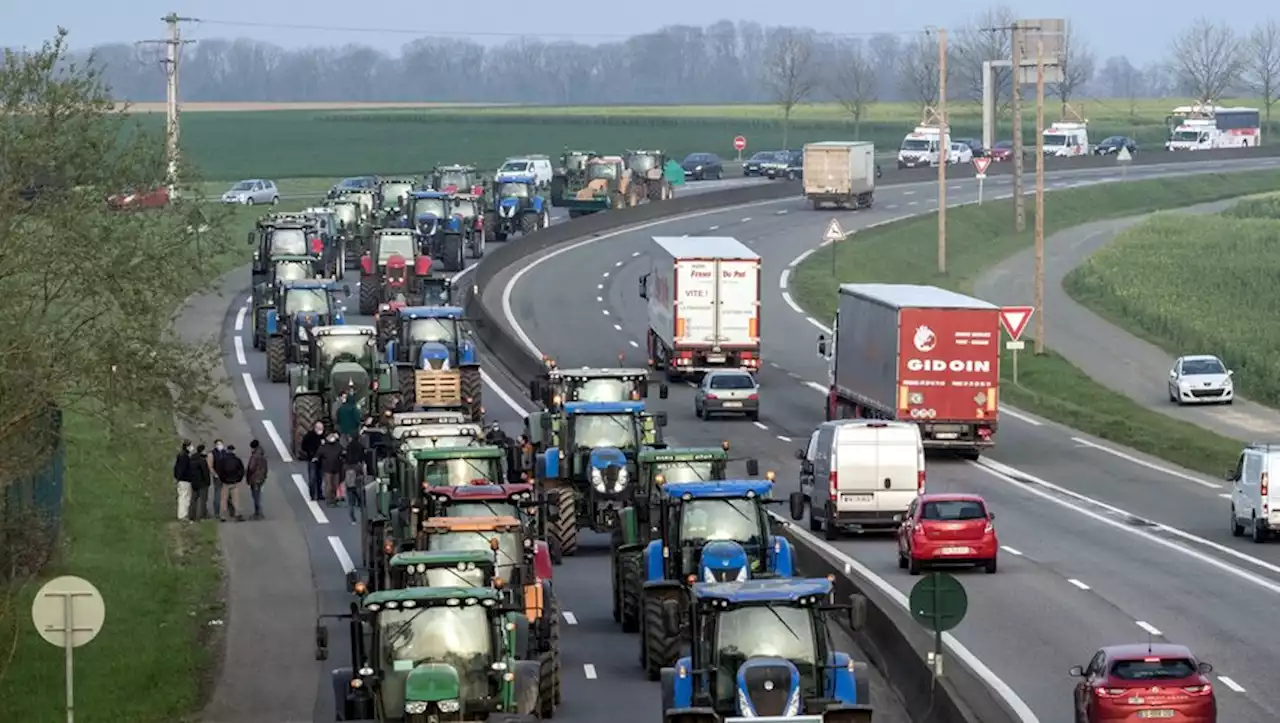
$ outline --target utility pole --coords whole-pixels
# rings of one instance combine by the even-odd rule
[[[948,71],[947,58],[948,54],[946,29],[941,27],[938,31],[939,41],[939,102],[938,111],[940,127],[939,139],[938,190],[938,237],[937,262],[939,274],[945,274],[947,269],[946,235],[947,189],[946,185],[950,143],[949,130],[949,121],[947,111],[947,79]]]
[[[1014,23],[1011,29],[1011,48],[1012,70],[1011,84],[1012,112],[1012,147],[1014,168],[1013,177],[1013,189],[1015,216],[1015,231],[1019,233],[1025,231],[1025,199],[1023,193],[1023,180],[1024,164],[1021,89],[1022,43],[1023,39],[1020,21]]]
[[[1044,353],[1045,318],[1044,295],[1045,271],[1044,267],[1045,253],[1044,222],[1044,149],[1043,145],[1045,85],[1045,68],[1043,52],[1043,39],[1037,39],[1037,66],[1036,148],[1035,219],[1034,235],[1035,249],[1035,265],[1034,306],[1037,311],[1036,318],[1034,353],[1039,356]]]
[[[196,18],[179,16],[174,12],[160,19],[168,25],[167,38],[142,41],[138,44],[166,46],[166,56],[162,63],[165,69],[167,84],[166,134],[168,166],[167,173],[167,182],[171,194],[176,184],[179,155],[180,122],[179,117],[179,66],[182,46],[195,42],[181,39],[180,22],[199,22]]]

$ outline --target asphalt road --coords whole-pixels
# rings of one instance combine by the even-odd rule
[[[1148,214],[1092,223],[1058,232],[1045,240],[1045,305],[1051,312],[1046,321],[1048,345],[1100,383],[1153,410],[1243,441],[1280,437],[1280,412],[1238,396],[1233,405],[1196,405],[1180,407],[1167,401],[1167,376],[1176,356],[1127,332],[1074,301],[1062,287],[1063,278],[1096,251],[1111,243],[1119,233],[1149,218]],[[1034,249],[1028,249],[1000,263],[974,285],[979,295],[1001,305],[1029,304],[1033,297]],[[1177,209],[1178,213],[1217,213],[1235,204],[1230,200]],[[1181,354],[1219,353],[1214,349],[1204,350],[1186,349]]]
[[[998,575],[964,574],[971,601],[969,616],[955,631],[956,637],[1017,693],[1044,723],[1071,721],[1069,666],[1085,663],[1098,646],[1156,638],[1186,643],[1215,666],[1223,721],[1258,722],[1280,720],[1280,692],[1269,685],[1280,662],[1280,633],[1267,623],[1280,591],[1280,547],[1254,545],[1229,536],[1223,484],[1103,443],[1016,410],[1005,409],[997,449],[978,463],[936,458],[930,463],[930,490],[981,492],[997,513],[1004,558]],[[826,364],[815,356],[815,336],[824,323],[804,316],[785,291],[788,270],[817,245],[833,213],[811,213],[798,198],[720,212],[695,214],[560,247],[530,265],[502,272],[484,292],[490,304],[502,304],[530,347],[558,358],[562,366],[614,364],[621,353],[628,364],[644,364],[645,312],[637,297],[638,276],[648,270],[645,250],[651,235],[732,235],[759,252],[765,261],[763,407],[761,422],[730,421],[698,422],[692,415],[692,389],[673,389],[669,401],[650,400],[671,416],[667,434],[674,444],[701,444],[727,438],[778,472],[784,493],[793,490],[798,471],[792,455],[822,419]],[[880,188],[873,211],[836,213],[847,231],[937,207],[936,183]],[[914,581],[896,567],[891,541],[852,537],[836,544],[905,592]],[[1247,162],[1129,168],[1126,179],[1276,166],[1276,158]],[[1058,172],[1049,177],[1049,190],[1121,179],[1119,171]],[[949,187],[950,203],[973,202],[977,190],[971,180]],[[1008,178],[987,179],[987,198],[1009,194]]]

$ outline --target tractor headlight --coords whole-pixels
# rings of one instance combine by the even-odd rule
[[[405,708],[406,714],[422,714],[426,712],[428,705],[428,703],[420,701],[411,701],[406,703]]]
[[[454,713],[458,711],[460,707],[460,702],[456,699],[451,699],[447,700],[443,700],[438,703],[439,710],[443,713]]]
[[[299,326],[297,336],[299,341],[307,341],[309,337],[306,328],[302,326]]]
[[[748,568],[745,564],[739,570],[736,576],[735,581],[739,582],[743,582],[748,580]]]
[[[363,677],[368,677],[374,674],[373,668],[367,666],[359,669],[358,674]]]
[[[614,491],[620,491],[629,483],[629,471],[624,467],[618,470],[616,478],[614,482]]]
[[[606,492],[606,483],[602,471],[598,468],[593,467],[591,471],[591,481],[594,488],[601,493]]]

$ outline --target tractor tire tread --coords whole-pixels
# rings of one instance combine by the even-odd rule
[[[648,680],[659,681],[661,668],[673,666],[679,656],[680,638],[668,639],[662,634],[663,626],[662,604],[663,598],[654,595],[644,601],[644,644],[646,655],[645,673]]]
[[[269,380],[273,383],[281,383],[286,381],[288,372],[287,360],[287,342],[282,336],[273,336],[266,339],[266,351],[267,373]]]

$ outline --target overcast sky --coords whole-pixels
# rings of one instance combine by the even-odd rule
[[[878,32],[908,33],[926,25],[956,26],[994,4],[985,0],[915,0],[903,3],[852,3],[842,0],[696,0],[647,0],[641,3],[530,2],[526,0],[486,0],[480,8],[466,3],[400,2],[363,4],[342,0],[275,0],[271,2],[245,3],[209,0],[128,0],[119,3],[96,0],[0,0],[0,47],[35,46],[52,35],[59,24],[69,29],[74,48],[161,37],[165,29],[160,17],[171,11],[209,21],[184,30],[191,39],[246,36],[289,47],[362,43],[393,52],[417,35],[438,34],[468,35],[481,42],[498,42],[523,33],[548,39],[570,37],[585,42],[605,41],[677,23],[703,26],[721,19],[750,20],[769,25],[806,25],[834,33],[867,34]],[[1162,58],[1174,33],[1211,6],[1189,0],[1084,0],[1070,5],[1069,19],[1101,57],[1125,53],[1137,64]],[[1019,0],[1008,4],[1019,9],[1023,18],[1062,17],[1063,3],[1044,0]],[[1263,17],[1278,1],[1247,0],[1229,13],[1214,13],[1220,19]],[[304,30],[268,26],[285,24],[319,26],[346,30]],[[1248,31],[1247,21],[1237,21],[1237,29]],[[238,21],[247,25],[229,25],[212,21]]]

